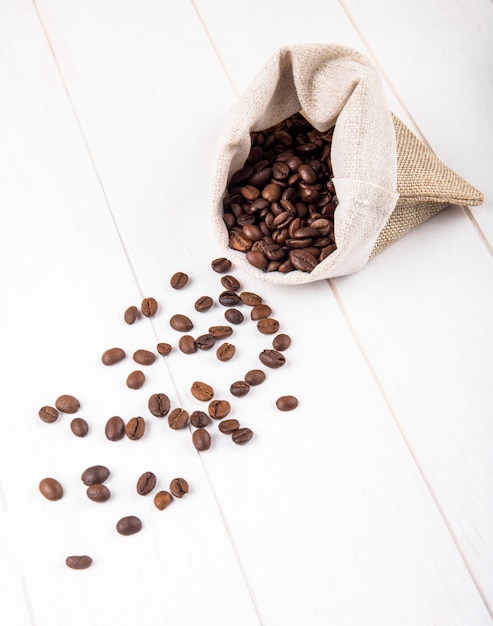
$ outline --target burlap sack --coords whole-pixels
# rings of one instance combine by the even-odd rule
[[[482,203],[482,194],[444,165],[390,112],[378,72],[368,59],[356,50],[340,45],[303,44],[283,47],[267,62],[232,109],[220,139],[213,171],[211,191],[212,225],[223,254],[251,274],[261,279],[277,283],[292,284],[304,283],[351,273],[360,269],[376,254],[420,223],[450,204],[473,205]],[[230,176],[243,166],[250,149],[250,132],[266,129],[300,111],[317,130],[324,131],[335,125],[331,154],[334,176],[333,180],[339,202],[333,218],[337,249],[309,273],[296,270],[285,274],[278,272],[264,272],[249,264],[243,253],[230,249],[228,233],[222,218],[222,201]]]

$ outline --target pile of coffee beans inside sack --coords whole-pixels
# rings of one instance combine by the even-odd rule
[[[259,367],[245,372],[243,379],[231,382],[229,390],[233,399],[243,397],[266,380],[266,371],[260,367],[278,369],[287,362],[283,352],[291,346],[291,337],[280,331],[280,322],[272,316],[273,310],[258,294],[241,290],[240,282],[229,273],[232,263],[224,257],[212,261],[211,268],[221,275],[222,290],[216,299],[224,318],[200,335],[191,334],[195,323],[183,313],[173,313],[168,320],[169,326],[180,334],[177,347],[161,341],[153,350],[142,348],[132,353],[133,368],[125,380],[127,388],[138,390],[145,386],[146,376],[143,369],[153,364],[160,357],[169,357],[176,348],[187,355],[210,350],[219,361],[228,361],[236,355],[236,348],[231,339],[235,332],[234,327],[254,322],[259,333],[269,337],[270,345],[258,354]],[[244,445],[252,440],[255,433],[231,414],[233,406],[231,400],[215,397],[214,387],[207,381],[193,380],[190,384],[190,394],[194,399],[206,404],[205,410],[189,411],[181,406],[172,406],[169,396],[163,391],[146,394],[141,414],[125,420],[119,415],[110,416],[100,428],[101,434],[108,442],[116,442],[126,438],[133,441],[140,440],[146,435],[147,419],[165,418],[171,432],[187,428],[191,433],[191,445],[200,453],[212,448],[211,426],[216,423],[220,436],[228,435],[235,445]],[[37,414],[44,423],[54,423],[62,414],[71,415],[70,430],[77,437],[85,437],[95,429],[83,418],[75,415],[81,407],[81,401],[71,394],[62,394],[50,405],[42,406]],[[154,493],[153,502],[157,509],[164,510],[177,498],[181,498],[190,492],[186,478],[176,477],[171,480],[168,488],[155,491],[158,481],[154,472],[148,471],[136,478],[135,493],[141,496]],[[111,474],[110,469],[104,465],[94,465],[84,469],[80,477],[88,499],[94,502],[103,503],[111,501],[112,493],[105,483]],[[141,319],[152,318],[159,314],[160,307],[157,298],[145,297],[139,306],[131,305],[123,313],[123,320],[129,326]],[[50,476],[39,481],[39,492],[49,501],[60,500],[65,493],[62,484],[57,478]],[[132,535],[142,530],[142,520],[133,513],[115,522],[115,530],[122,535]],[[100,363],[109,368],[129,357],[123,347],[108,347],[100,354]],[[66,565],[72,569],[86,569],[92,565],[93,559],[87,555],[71,555],[66,558]],[[292,395],[282,395],[273,402],[279,411],[290,411],[298,407],[298,399]],[[204,294],[192,304],[199,315],[217,305],[213,297]],[[189,282],[189,276],[183,272],[177,272],[169,279],[172,290],[183,289]]]
[[[231,176],[223,202],[223,219],[229,234],[229,246],[233,249],[245,253],[246,258],[252,266],[265,271],[287,273],[294,270],[310,272],[336,249],[334,230],[334,214],[338,202],[332,180],[331,149],[333,127],[325,132],[317,131],[299,112],[267,130],[250,133],[251,147],[246,163]]]

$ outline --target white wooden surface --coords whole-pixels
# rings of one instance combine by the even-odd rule
[[[485,0],[423,1],[250,0],[247,4],[222,1],[120,0],[0,0],[0,261],[3,297],[0,312],[2,397],[0,451],[0,623],[8,626],[193,624],[265,626],[442,625],[481,626],[493,623],[493,397],[492,393],[493,225],[491,168],[493,161],[493,4]],[[208,266],[217,253],[208,222],[207,191],[215,142],[229,108],[271,52],[284,43],[338,41],[368,53],[382,72],[391,108],[432,147],[439,157],[485,193],[485,205],[472,209],[451,207],[395,244],[355,275],[304,287],[273,287],[235,271],[244,288],[263,294],[293,341],[284,366],[246,397],[233,402],[233,414],[257,434],[247,447],[235,446],[212,425],[213,448],[199,455],[191,445],[189,431],[175,432],[145,412],[149,430],[141,441],[109,443],[101,433],[108,416],[143,414],[150,393],[165,391],[175,406],[199,409],[189,392],[191,381],[207,377],[221,397],[228,397],[229,384],[257,365],[256,355],[266,343],[247,322],[234,331],[238,356],[226,365],[205,351],[188,357],[177,351],[146,369],[147,381],[141,391],[129,391],[123,382],[134,365],[129,357],[113,368],[103,368],[98,357],[110,346],[154,349],[157,341],[178,342],[167,321],[175,311],[191,314],[198,334],[222,319],[222,306],[200,315],[192,308],[197,296],[220,293],[219,277]],[[161,489],[177,474],[188,478],[192,492],[162,513],[134,492],[135,479],[145,470],[156,471]],[[78,395],[92,431],[84,440],[70,434],[68,415],[50,425],[40,422],[36,412],[63,392]],[[96,505],[86,499],[79,477],[85,466],[102,462],[112,469],[110,502]],[[160,302],[159,315],[130,327],[122,322],[123,310],[150,294]],[[44,501],[36,487],[46,474],[61,478],[66,496],[56,503]],[[118,517],[139,514],[145,526],[140,534],[122,538],[113,529]],[[272,405],[277,395],[295,392],[301,404],[294,413],[280,414]],[[91,553],[94,566],[80,573],[65,568],[66,555]],[[169,288],[169,276],[179,269],[190,274],[192,283],[179,293]]]

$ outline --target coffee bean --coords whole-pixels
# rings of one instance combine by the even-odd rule
[[[182,332],[186,332],[190,331],[193,327],[193,322],[186,315],[180,314],[175,314],[170,318],[169,323],[172,328],[177,331]]]
[[[88,486],[86,491],[87,497],[91,500],[98,503],[102,503],[107,501],[111,498],[111,493],[109,489],[103,484],[95,484]]]
[[[205,350],[209,350],[214,346],[216,342],[216,338],[211,334],[207,333],[200,336],[196,338],[196,345],[198,349]]]
[[[125,429],[125,433],[127,437],[131,440],[137,440],[141,439],[144,435],[146,426],[144,418],[138,416],[130,419],[127,423]]]
[[[198,400],[203,401],[210,401],[214,395],[214,391],[212,387],[208,384],[200,381],[195,381],[191,386],[191,392],[194,397]]]
[[[278,332],[280,324],[277,320],[269,317],[267,318],[263,318],[258,321],[257,326],[258,331],[264,334],[273,334]]]
[[[41,420],[46,423],[52,423],[57,420],[59,415],[59,411],[55,408],[51,406],[42,406],[39,411],[38,414]]]
[[[231,434],[239,428],[240,424],[238,420],[234,419],[228,419],[220,422],[218,428],[221,433],[227,434]]]
[[[63,490],[62,486],[58,480],[54,478],[49,477],[41,480],[39,484],[39,490],[42,495],[47,499],[51,501],[55,501],[60,500],[63,496]]]
[[[106,466],[100,465],[91,466],[84,470],[81,476],[81,480],[85,486],[89,486],[97,484],[102,484],[109,478],[110,474],[110,470]]]
[[[120,348],[115,347],[107,350],[102,354],[101,360],[104,365],[109,366],[117,363],[121,361],[125,358],[126,354],[124,350]]]
[[[178,345],[179,349],[185,354],[192,354],[197,352],[197,347],[195,339],[190,335],[183,335],[179,340]]]
[[[221,293],[218,298],[221,305],[229,307],[233,307],[237,305],[241,302],[240,296],[234,291],[226,290]]]
[[[190,416],[190,423],[196,428],[203,428],[207,426],[210,422],[210,417],[204,411],[194,410]]]
[[[181,478],[174,478],[170,483],[170,491],[173,496],[177,498],[181,498],[189,492],[189,484],[185,479]]]
[[[146,317],[152,317],[156,315],[158,308],[158,304],[156,300],[152,297],[147,297],[142,300],[141,306],[141,310],[142,314]]]
[[[219,360],[224,362],[229,360],[236,354],[236,349],[234,345],[229,343],[222,343],[216,351],[216,355]]]
[[[258,369],[254,369],[249,371],[245,374],[245,381],[251,386],[255,386],[260,384],[265,381],[266,376],[264,372]]]
[[[258,305],[254,305],[250,312],[250,316],[253,321],[257,321],[261,319],[268,318],[272,313],[271,307],[265,304],[260,304]]]
[[[318,263],[318,259],[312,254],[304,250],[291,250],[289,257],[295,269],[297,269],[306,272],[311,272],[315,268]]]
[[[159,491],[154,497],[154,504],[157,509],[163,510],[172,503],[173,497],[169,492],[165,491]]]
[[[247,250],[245,256],[249,263],[254,267],[258,269],[265,270],[269,264],[269,260],[264,253],[259,248],[254,250]]]
[[[245,304],[249,306],[256,306],[254,305],[262,304],[262,298],[258,295],[252,292],[245,292],[247,291],[240,293],[240,298],[243,304]]]
[[[297,408],[298,404],[298,400],[295,396],[289,395],[279,397],[276,401],[277,408],[281,411],[289,411]]]
[[[199,451],[203,451],[208,450],[211,446],[211,438],[209,432],[203,428],[199,428],[193,432],[192,437],[192,441],[195,448]]]
[[[156,475],[152,471],[147,471],[142,474],[137,481],[136,488],[138,495],[147,495],[155,488],[157,481]]]
[[[227,321],[231,323],[236,325],[242,323],[244,319],[244,318],[243,314],[239,310],[232,308],[225,310],[224,316]]]
[[[125,432],[125,424],[123,419],[119,416],[113,416],[107,420],[105,427],[105,434],[106,438],[110,441],[117,441],[121,440],[124,436]]]
[[[231,261],[226,258],[223,257],[215,259],[211,262],[211,266],[214,271],[218,273],[222,273],[226,272],[230,270],[232,265]]]
[[[89,429],[89,426],[86,420],[82,418],[75,418],[71,421],[70,426],[71,430],[74,435],[81,438],[85,437],[88,433]]]
[[[140,314],[138,308],[134,305],[132,305],[125,310],[124,315],[124,320],[127,324],[132,325],[138,319]]]
[[[238,291],[240,288],[240,283],[236,277],[230,275],[226,275],[226,276],[221,277],[221,283],[224,288],[225,289],[229,291]]]
[[[170,409],[170,402],[169,398],[166,394],[162,393],[157,393],[152,395],[151,395],[148,401],[148,407],[151,414],[157,417],[161,418],[167,415]]]
[[[274,349],[279,351],[283,351],[289,348],[291,344],[291,338],[286,334],[282,333],[273,338],[272,344]]]
[[[250,385],[245,381],[237,381],[232,383],[230,387],[230,392],[233,396],[238,397],[242,397],[248,394],[250,390]]]
[[[209,333],[211,334],[218,339],[220,339],[228,337],[232,335],[233,331],[233,329],[229,326],[213,326],[209,328]]]
[[[180,272],[176,272],[171,278],[170,280],[170,284],[172,288],[176,289],[180,289],[182,288],[188,283],[189,277],[186,273]]]
[[[246,252],[251,248],[253,241],[247,237],[241,230],[235,228],[230,231],[229,242],[229,246],[233,249],[242,252]]]
[[[135,390],[139,389],[144,385],[145,381],[145,377],[144,373],[140,370],[132,371],[128,376],[126,380],[126,385],[131,389]]]
[[[122,535],[127,536],[132,535],[138,532],[142,529],[142,522],[137,516],[131,515],[122,518],[117,522],[116,527],[117,532]]]
[[[133,360],[137,363],[141,365],[151,365],[155,360],[155,355],[153,352],[143,349],[139,349],[134,352],[133,356]]]
[[[199,298],[195,302],[194,306],[195,310],[199,312],[204,312],[210,309],[213,305],[213,299],[209,296],[203,296]]]
[[[92,564],[93,560],[90,556],[86,555],[71,555],[66,558],[65,562],[67,567],[77,570],[81,570],[89,568]]]
[[[187,425],[189,417],[189,413],[184,409],[180,408],[176,408],[171,411],[168,417],[168,423],[169,427],[175,430],[183,428]]]
[[[214,400],[209,403],[208,410],[209,415],[214,419],[221,419],[227,416],[231,412],[231,407],[230,403],[226,400]]]
[[[162,356],[167,356],[171,353],[172,349],[172,347],[169,343],[161,342],[157,344],[157,349],[158,353]]]
[[[266,349],[261,352],[259,356],[260,361],[266,366],[272,368],[278,368],[284,365],[286,360],[283,354],[276,350]]]
[[[65,394],[58,397],[55,403],[55,407],[61,412],[68,414],[73,414],[77,412],[80,407],[80,402],[74,396]]]
[[[251,429],[243,427],[236,430],[232,433],[232,439],[235,444],[242,445],[248,443],[253,437],[253,432]]]

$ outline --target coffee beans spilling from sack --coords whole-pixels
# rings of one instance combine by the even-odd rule
[[[337,199],[332,181],[331,150],[333,128],[323,132],[318,131],[299,113],[268,129],[251,133],[251,147],[249,155],[243,167],[232,175],[223,202],[223,218],[229,233],[229,244],[232,249],[244,252],[249,263],[255,267],[268,272],[277,271],[285,273],[295,270],[309,272],[336,249],[334,233],[334,214],[337,204]]]

